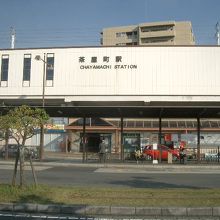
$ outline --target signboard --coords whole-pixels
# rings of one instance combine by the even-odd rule
[[[46,124],[45,127],[45,129],[50,130],[64,130],[64,124]]]
[[[158,159],[157,161],[154,157],[155,151],[153,154],[153,164],[158,164]],[[153,150],[157,150],[158,148],[157,143],[154,143],[153,146]]]
[[[78,57],[78,61],[80,65],[79,68],[85,70],[89,70],[93,69],[97,70],[102,69],[100,70],[107,69],[137,69],[137,64],[127,63],[123,62],[123,58],[120,54],[120,56],[113,56],[115,57],[108,55],[110,56],[82,56]]]
[[[153,150],[157,150],[157,143],[154,143],[153,146]]]

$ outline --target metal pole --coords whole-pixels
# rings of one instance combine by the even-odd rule
[[[197,121],[197,162],[200,162],[200,126],[201,128],[200,123],[200,119],[198,116]]]
[[[46,56],[44,53],[44,59],[40,59],[43,61],[43,72],[42,87],[42,106],[44,110],[45,107],[45,80],[46,70],[46,66],[47,64],[45,58],[46,60]],[[40,160],[42,160],[44,156],[44,125],[41,125],[40,132],[40,153],[39,151],[40,155]]]
[[[47,63],[46,59],[46,55],[44,52],[44,58],[42,59],[40,55],[38,55],[34,58],[39,61],[40,59],[43,63],[43,71],[42,88],[42,107],[44,110],[45,106],[45,85],[46,71],[46,67]],[[40,160],[42,160],[44,155],[44,125],[42,124],[40,128],[40,147],[39,152]]]
[[[119,153],[119,132],[117,128],[115,130],[115,153]],[[119,157],[120,159],[120,154]]]
[[[43,63],[44,61],[43,75],[43,83],[42,98],[42,105],[44,109],[45,106],[45,83],[46,69],[47,62],[46,61],[46,54],[44,54],[44,58]]]
[[[85,143],[86,145],[85,140],[85,135],[86,123],[86,119],[87,118],[83,117],[83,138],[82,136],[83,144],[83,164],[85,161],[85,147],[86,149]]]
[[[160,146],[162,142],[161,140],[162,136],[162,120],[160,116],[159,119],[159,136],[158,134],[159,144],[160,150],[159,161],[161,164],[162,160],[162,148]]]
[[[219,153],[220,155],[219,149],[219,145],[218,148],[218,164],[220,160],[220,156]]]
[[[123,117],[121,117],[121,159],[123,162],[124,158],[124,143],[123,130]]]

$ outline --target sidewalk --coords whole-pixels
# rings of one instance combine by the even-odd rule
[[[160,164],[154,164],[150,161],[136,163],[136,161],[131,161],[111,160],[107,160],[106,163],[100,163],[98,159],[89,159],[83,163],[82,158],[82,154],[62,153],[50,153],[45,153],[45,158],[41,161],[34,161],[34,165],[37,166],[60,167],[69,167],[73,166],[80,167],[85,167],[104,168],[107,173],[109,168],[121,168],[120,172],[138,172],[161,173],[200,173],[209,174],[211,173],[220,174],[220,164],[195,164],[197,163],[192,164],[188,163],[189,164],[182,164],[176,163],[172,164],[168,164],[164,162]],[[9,160],[5,161],[4,159],[0,159],[0,165],[14,165],[14,160]],[[29,164],[27,161],[27,167]]]

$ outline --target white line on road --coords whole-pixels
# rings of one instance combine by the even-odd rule
[[[14,169],[14,165],[0,165],[0,170],[13,170]],[[52,168],[53,167],[43,166],[34,166],[34,168],[36,171],[40,171],[45,170]],[[30,166],[25,166],[25,170],[29,170],[27,171],[31,170],[31,167]]]
[[[138,174],[136,173],[142,174],[146,174],[153,173],[157,174],[172,173],[181,173],[204,174],[220,174],[220,169],[216,170],[215,169],[211,170],[203,170],[202,168],[197,170],[195,169],[190,170],[190,169],[185,170],[183,169],[175,169],[171,170],[167,169],[153,169],[151,170],[147,169],[147,170],[142,168],[138,169],[126,168],[99,168],[94,171],[94,172],[101,173],[131,173]]]

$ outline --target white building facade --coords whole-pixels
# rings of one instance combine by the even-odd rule
[[[77,101],[141,101],[145,102],[160,101],[220,101],[220,47],[176,47],[109,47],[75,48],[22,49],[14,50],[0,50],[1,79],[0,84],[0,99],[41,99],[43,82],[43,67],[44,63],[36,60],[34,58],[38,55],[47,62],[45,77],[45,99],[62,99],[66,102]]]
[[[214,111],[210,117],[219,118],[220,114],[220,47],[216,46],[146,46],[144,47],[138,46],[136,47],[85,47],[63,48],[44,48],[30,49],[0,50],[0,64],[1,68],[0,79],[0,106],[6,105],[11,106],[15,105],[28,104],[35,106],[42,106],[42,98],[45,102],[45,107],[57,107],[57,113],[56,117],[59,117],[58,112],[62,112],[62,117],[79,117],[81,110],[87,109],[80,116],[93,117],[95,113],[97,117],[103,117],[99,112],[99,106],[112,108],[104,116],[114,117],[117,115],[112,115],[112,109],[119,113],[116,117],[123,117],[123,107],[127,106],[125,113],[136,108],[140,117],[151,117],[155,111],[153,108],[151,114],[145,113],[145,107],[158,107],[158,116],[163,117],[164,107],[172,105],[172,108],[179,105],[184,106],[205,106],[197,115],[202,117],[207,110],[212,107]],[[63,106],[74,107],[74,111],[68,109],[68,116],[62,108]],[[173,110],[170,115],[164,115],[164,117],[172,117]],[[130,117],[138,117],[131,112]],[[54,135],[55,139],[60,137]],[[95,105],[96,109],[92,110]]]

